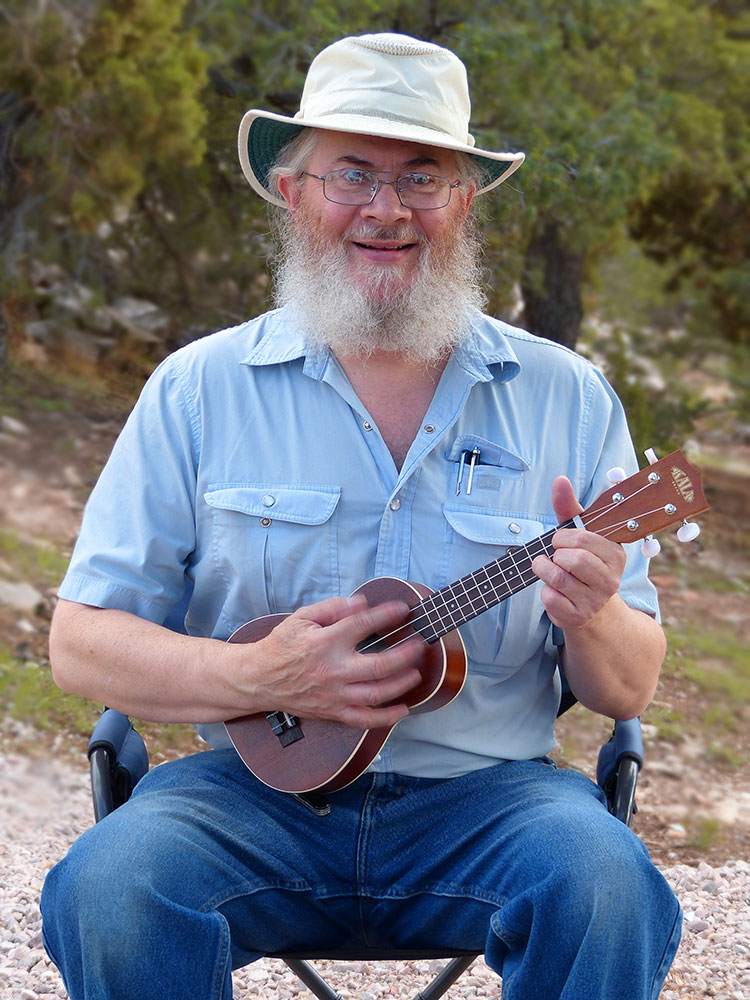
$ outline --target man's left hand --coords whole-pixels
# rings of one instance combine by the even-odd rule
[[[551,540],[555,550],[552,558],[540,554],[532,561],[532,569],[543,582],[541,598],[551,621],[563,629],[575,629],[587,625],[617,592],[627,557],[621,545],[584,529],[571,528],[558,530]],[[560,524],[584,510],[577,501],[571,482],[566,477],[557,477],[552,486],[552,503]]]

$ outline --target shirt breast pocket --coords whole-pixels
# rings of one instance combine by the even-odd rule
[[[507,677],[526,663],[544,643],[550,624],[540,598],[541,585],[532,572],[528,560],[519,563],[521,571],[491,565],[518,547],[525,546],[555,526],[555,521],[506,511],[446,503],[443,508],[446,524],[444,558],[441,574],[447,585],[488,565],[493,588],[498,595],[514,593],[460,628],[473,671]],[[487,579],[487,574],[476,575],[480,587]],[[475,600],[470,607],[482,606]],[[525,581],[531,581],[529,586],[521,587]]]
[[[213,563],[228,590],[223,613],[225,626],[231,630],[248,620],[265,614],[286,612],[339,593],[339,569],[336,530],[336,511],[340,496],[340,487],[323,485],[293,485],[271,483],[211,484],[203,498],[211,510]]]

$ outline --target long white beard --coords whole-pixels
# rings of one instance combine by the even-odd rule
[[[338,357],[353,356],[365,358],[377,350],[397,353],[428,366],[444,360],[470,333],[470,307],[482,309],[487,301],[481,289],[478,240],[463,225],[447,233],[441,244],[431,244],[407,226],[384,229],[367,224],[357,228],[356,239],[365,243],[372,240],[419,243],[420,258],[409,280],[405,283],[399,268],[359,261],[355,281],[344,242],[331,246],[316,237],[316,222],[298,217],[296,223],[288,215],[278,226],[280,249],[276,274],[275,298],[278,306],[290,304],[310,343],[330,348]]]

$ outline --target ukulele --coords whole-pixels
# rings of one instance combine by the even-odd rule
[[[403,624],[385,636],[371,635],[356,647],[361,652],[383,650],[416,635],[423,640],[423,656],[418,666],[423,679],[402,698],[412,714],[435,711],[451,702],[459,694],[466,676],[466,651],[458,627],[538,580],[530,566],[537,554],[553,555],[552,537],[559,528],[581,527],[621,543],[635,541],[708,508],[698,473],[678,450],[659,461],[647,451],[651,465],[605,491],[585,512],[435,592],[422,584],[386,577],[369,580],[354,591],[365,596],[370,607],[392,600],[405,601],[411,609]],[[331,792],[347,786],[369,767],[395,727],[361,730],[336,721],[302,718],[280,710],[240,716],[224,723],[230,739],[245,764],[264,784],[289,793]],[[227,640],[234,643],[258,642],[288,615],[274,613],[243,624]],[[688,541],[699,532],[697,524],[685,523],[677,535]],[[653,555],[659,544],[649,537],[645,554]],[[613,479],[622,470],[612,470]]]

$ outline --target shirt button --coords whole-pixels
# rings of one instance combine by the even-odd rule
[[[367,431],[371,431],[372,429],[372,424],[368,421],[364,421],[363,424],[363,428]]]
[[[275,504],[276,500],[274,496],[269,494],[267,494],[262,497],[261,503],[266,507],[271,507]]]
[[[270,518],[266,517],[262,517],[261,519],[260,517],[260,524],[265,527],[266,527],[270,526],[272,522]]]
[[[434,433],[435,429],[434,425],[430,424],[426,424],[423,429],[425,433],[430,434]]]
[[[396,511],[400,509],[401,504],[401,500],[397,497],[390,502],[389,506],[392,511]]]
[[[509,529],[511,533],[515,534],[519,534],[521,532],[521,528],[516,522],[511,522],[509,525]]]

